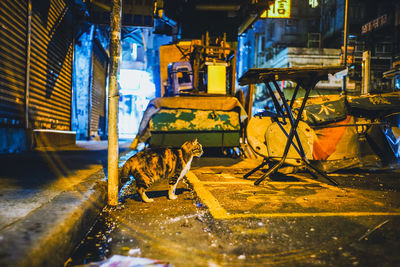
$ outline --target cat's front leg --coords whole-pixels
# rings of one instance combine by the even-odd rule
[[[169,180],[169,183],[168,198],[171,200],[177,199],[177,196],[175,195],[175,191],[178,183],[179,181],[182,177],[182,166],[180,162],[178,160],[175,171],[173,175]]]
[[[174,185],[169,185],[168,196],[169,199],[172,200],[177,199],[177,194],[176,196],[175,191],[177,183]]]
[[[177,199],[177,195],[175,193],[176,188],[179,181],[180,181],[181,177],[179,176],[180,177],[176,178],[175,177],[170,180],[168,194],[168,198],[171,200]]]
[[[154,201],[154,199],[150,198],[148,198],[145,192],[145,189],[143,187],[139,187],[137,191],[141,198],[144,202],[149,203]]]

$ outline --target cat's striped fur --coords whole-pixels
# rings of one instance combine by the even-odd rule
[[[128,180],[131,175],[134,177],[136,184],[136,188],[140,196],[144,202],[151,202],[154,200],[147,197],[145,190],[151,186],[155,182],[161,179],[168,179],[169,185],[168,195],[169,199],[176,199],[175,190],[180,179],[183,178],[190,168],[193,157],[199,157],[203,154],[202,146],[196,138],[195,140],[186,142],[178,149],[172,149],[168,148],[162,149],[150,149],[139,152],[127,160],[123,166],[120,173],[120,181],[123,182]]]

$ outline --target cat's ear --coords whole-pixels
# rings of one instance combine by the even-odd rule
[[[198,143],[198,139],[197,138],[193,140],[193,143]]]
[[[184,147],[191,143],[193,141],[187,140],[189,141],[184,142],[181,147],[183,148]]]

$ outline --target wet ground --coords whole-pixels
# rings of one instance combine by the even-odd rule
[[[188,185],[180,183],[177,191],[178,199],[171,201],[167,199],[167,182],[163,181],[153,186],[147,194],[156,200],[151,204],[140,202],[133,186],[126,186],[119,207],[105,209],[100,217],[98,222],[66,265],[71,266],[99,261],[114,255],[120,255],[158,259],[176,266],[256,266],[267,265],[290,266],[400,266],[400,175],[399,171],[338,173],[329,175],[341,185],[337,188],[312,178],[306,173],[298,173],[294,175],[275,175],[259,186],[253,186],[253,181],[262,175],[262,171],[258,171],[247,180],[242,176],[257,165],[259,161],[222,158],[203,158],[193,163],[192,171],[187,175]]]

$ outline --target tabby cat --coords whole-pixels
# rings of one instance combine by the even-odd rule
[[[153,202],[153,199],[147,197],[144,191],[155,182],[163,178],[169,179],[168,199],[176,199],[175,190],[180,179],[184,177],[190,168],[193,157],[200,157],[203,153],[202,146],[196,138],[195,140],[186,142],[178,149],[169,149],[171,148],[146,150],[139,152],[127,160],[123,166],[120,173],[120,180],[122,183],[128,181],[130,176],[132,175],[136,182],[136,189],[141,198],[145,202]]]

